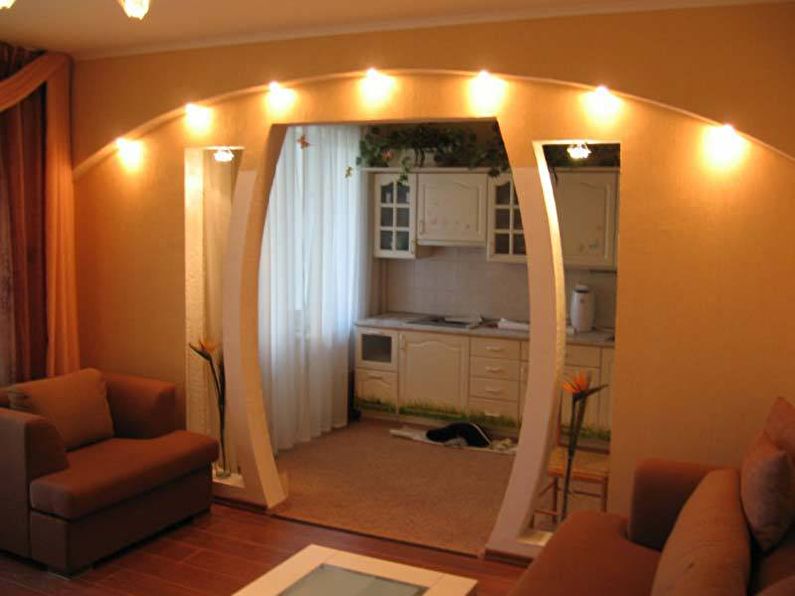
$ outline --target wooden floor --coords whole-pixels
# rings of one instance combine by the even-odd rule
[[[384,559],[478,579],[480,595],[504,595],[523,571],[522,567],[322,528],[214,504],[211,512],[102,562],[80,576],[69,580],[50,574],[36,564],[0,553],[0,593],[5,596],[45,594],[98,596],[102,595],[185,596],[231,594],[310,544],[317,544]]]

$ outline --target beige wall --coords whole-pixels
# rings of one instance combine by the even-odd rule
[[[738,128],[795,155],[795,136],[792,132],[791,107],[795,101],[795,71],[792,29],[795,22],[795,3],[546,19],[519,22],[352,35],[204,49],[78,62],[74,80],[74,160],[77,165],[107,143],[151,118],[189,102],[265,82],[376,67],[384,68],[487,69],[492,71],[592,84],[606,84],[615,89],[673,105],[719,121],[730,121]]]
[[[531,140],[584,137],[619,140],[622,144],[622,170],[616,360],[613,392],[614,404],[611,508],[624,511],[629,499],[631,473],[637,458],[653,455],[734,464],[757,429],[773,397],[788,390],[795,350],[795,318],[787,316],[795,297],[791,274],[795,267],[795,251],[788,222],[795,220],[795,162],[760,145],[751,145],[741,164],[727,170],[715,170],[704,160],[704,122],[635,100],[624,102],[619,118],[611,123],[593,121],[582,106],[583,91],[566,86],[512,81],[499,116],[514,168],[533,165]],[[191,136],[180,117],[153,130],[144,139],[144,161],[139,172],[125,171],[116,155],[88,170],[77,182],[79,283],[84,363],[182,381],[184,376],[184,240],[183,147],[201,144],[245,145],[242,170],[259,167],[270,125],[262,95],[255,92],[216,104],[214,130],[202,137]],[[388,113],[392,118],[471,116],[466,98],[466,79],[438,76],[404,77]],[[355,84],[320,83],[301,89],[293,118],[297,121],[322,113],[327,121],[377,118],[381,113],[363,109],[357,101]]]
[[[615,387],[612,509],[625,509],[635,459],[652,455],[734,464],[760,423],[773,396],[789,392],[789,374],[795,354],[795,319],[786,315],[795,301],[795,251],[789,223],[795,220],[795,165],[788,159],[754,145],[743,167],[720,175],[704,167],[700,151],[701,123],[647,106],[636,106],[622,130],[591,132],[622,140],[622,195]],[[293,41],[83,62],[76,65],[74,88],[74,162],[81,162],[113,138],[182,103],[263,82],[363,68],[369,66],[481,69],[607,85],[736,124],[740,128],[795,155],[795,133],[790,112],[795,96],[794,4],[586,17]],[[144,167],[137,173],[124,172],[116,158],[100,162],[77,181],[78,274],[83,364],[184,381],[185,305],[183,147],[211,143],[246,145],[248,166],[256,163],[268,128],[258,117],[262,98],[251,96],[233,101],[219,113],[212,139],[190,137],[176,120],[147,135]],[[573,100],[556,92],[529,97],[513,120],[527,123],[528,153],[531,139],[586,135],[587,123],[573,116]]]

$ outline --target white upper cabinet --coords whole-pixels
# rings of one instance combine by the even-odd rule
[[[527,262],[524,230],[519,205],[512,178],[510,174],[503,174],[495,178],[488,178],[488,239],[487,256],[488,260],[523,263]]]
[[[401,181],[399,173],[377,173],[373,175],[374,235],[374,256],[381,257],[414,259],[416,251],[415,223],[416,219],[416,175],[409,175],[406,181]]]
[[[417,224],[417,239],[419,244],[430,245],[482,245],[486,243],[487,229],[487,176],[482,173],[420,173],[417,177],[417,203],[418,207]]]
[[[616,265],[616,230],[618,194],[618,171],[613,169],[568,169],[558,168],[552,176],[555,199],[559,221],[564,264],[568,267],[574,267],[598,269],[614,269]]]

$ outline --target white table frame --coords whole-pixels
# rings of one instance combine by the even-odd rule
[[[462,577],[360,555],[316,545],[310,545],[236,593],[235,596],[276,596],[322,565],[326,564],[356,572],[428,588],[425,596],[468,596],[476,594],[477,581],[470,578]]]

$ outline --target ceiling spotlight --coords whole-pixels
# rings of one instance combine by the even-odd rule
[[[214,152],[213,157],[216,162],[223,163],[228,163],[234,160],[234,153],[228,148],[224,147],[218,149]]]
[[[150,0],[118,0],[126,15],[131,18],[141,20],[145,17],[149,10],[150,4]],[[4,0],[0,0],[1,3]]]
[[[16,0],[0,0],[0,9],[7,9],[11,8],[14,4]]]
[[[580,142],[575,144],[570,145],[567,149],[568,154],[572,159],[579,160],[585,159],[589,157],[591,153],[591,151],[586,142]]]

